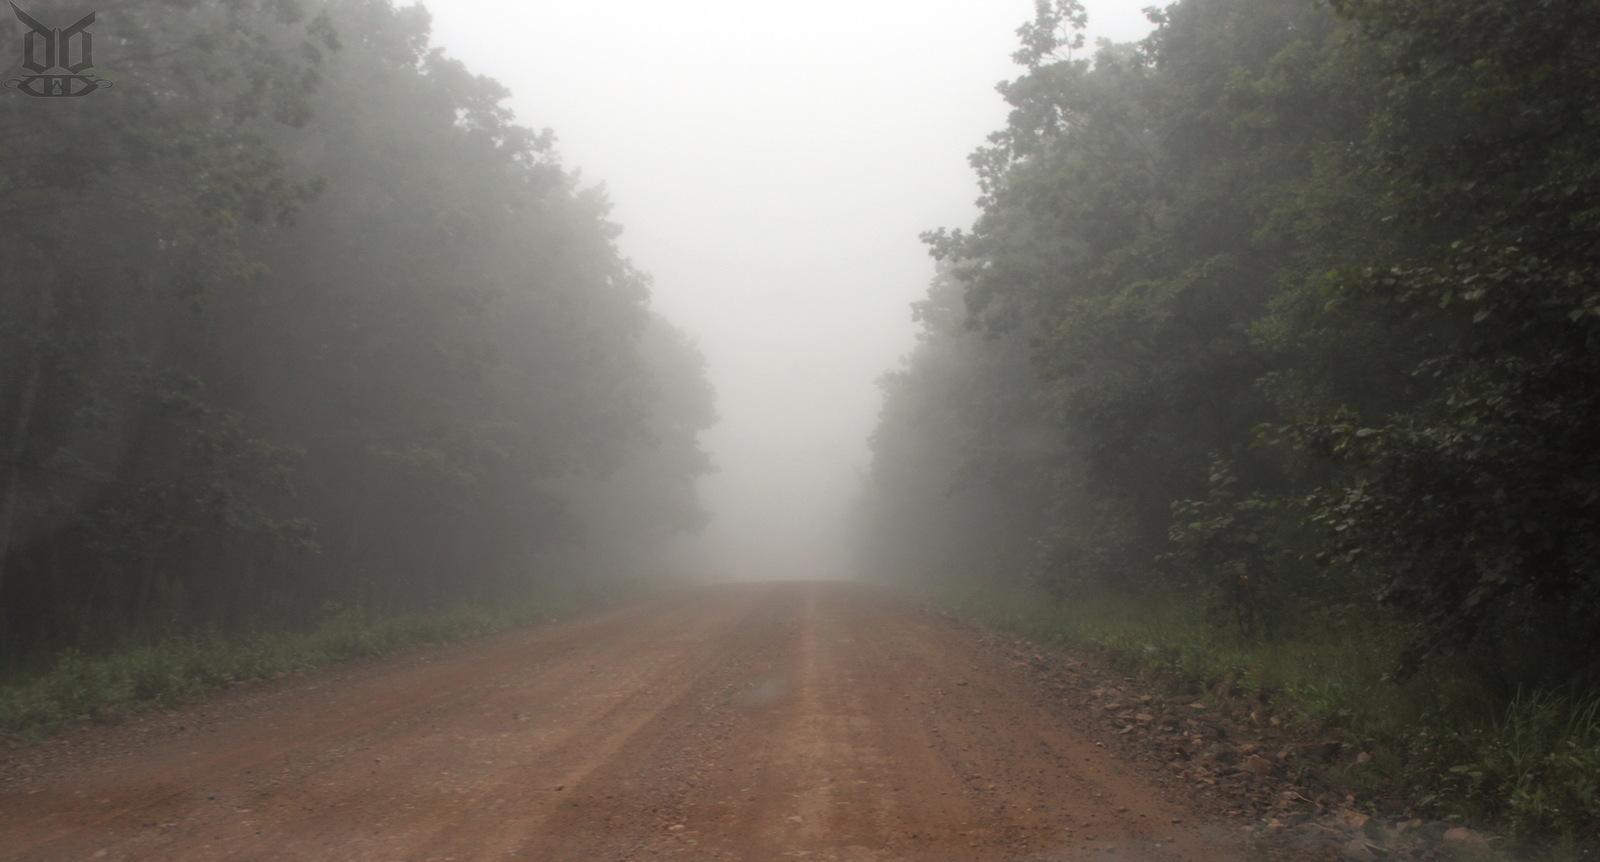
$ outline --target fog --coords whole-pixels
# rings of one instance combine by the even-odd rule
[[[1063,61],[1057,30],[1081,0],[609,4],[436,0],[438,13],[378,0],[58,0],[19,0],[0,26],[0,555],[0,807],[0,844],[29,857],[301,853],[598,858],[821,853],[962,858],[1110,850],[1233,860],[1288,816],[1283,852],[1355,849],[1404,860],[1487,847],[1544,858],[1597,845],[1592,791],[1600,750],[1600,261],[1600,3],[1194,0],[1167,5],[1153,38],[1135,3],[1090,2],[1095,63]],[[1202,808],[1176,806],[1092,740],[1112,736],[1171,766]],[[1172,699],[1124,673],[1132,663],[1184,696]],[[1207,794],[1236,807],[1226,823],[1203,817]],[[1130,800],[1113,818],[1085,786]],[[992,629],[1036,640],[996,651]],[[937,268],[918,238],[939,229]],[[159,808],[163,829],[129,830]]]
[[[970,225],[977,189],[965,157],[1006,120],[994,83],[1014,76],[1015,29],[1033,16],[1030,0],[989,0],[757,3],[705,0],[597,4],[452,0],[432,3],[435,45],[510,88],[518,123],[555,130],[564,162],[609,191],[623,253],[654,279],[653,306],[699,340],[717,393],[720,422],[703,439],[719,470],[700,487],[713,521],[698,539],[707,567],[723,578],[831,577],[847,570],[844,533],[880,401],[875,383],[914,343],[908,305],[924,292],[933,267],[917,234],[932,227]],[[1140,2],[1090,2],[1090,37],[1126,41],[1148,33]]]

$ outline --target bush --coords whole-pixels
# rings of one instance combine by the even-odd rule
[[[1410,642],[1411,629],[1399,619],[1373,610],[1298,611],[1274,628],[1294,635],[1255,637],[1209,619],[1203,599],[1180,593],[1124,594],[1092,591],[1054,602],[1018,592],[947,588],[934,593],[934,602],[996,627],[1046,644],[1085,644],[1110,650],[1119,662],[1157,669],[1187,686],[1215,691],[1220,683],[1239,695],[1270,698],[1287,721],[1315,720],[1341,729],[1346,739],[1374,755],[1362,774],[1347,775],[1349,781],[1413,795],[1419,806],[1452,816],[1498,824],[1527,835],[1563,834],[1573,840],[1600,840],[1600,698],[1529,693],[1506,702],[1466,658],[1438,661],[1400,682],[1389,673]]]

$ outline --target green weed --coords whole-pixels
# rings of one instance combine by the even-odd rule
[[[1518,697],[1493,724],[1485,727],[1449,727],[1438,733],[1441,761],[1449,766],[1436,777],[1437,795],[1462,811],[1486,811],[1522,832],[1589,830],[1589,838],[1600,821],[1600,699],[1573,700],[1542,694]]]
[[[1364,764],[1345,766],[1342,778],[1354,788],[1392,795],[1398,788],[1440,814],[1566,841],[1593,841],[1600,832],[1600,697],[1571,699],[1542,694],[1521,695],[1507,705],[1466,661],[1436,663],[1401,683],[1389,678],[1407,641],[1405,628],[1367,608],[1361,613],[1309,613],[1282,621],[1273,637],[1246,637],[1234,627],[1211,625],[1199,604],[1178,595],[1083,594],[1057,603],[1019,591],[944,588],[931,591],[934,603],[1039,643],[1092,645],[1108,650],[1125,665],[1154,668],[1188,688],[1270,699],[1277,713],[1291,723],[1311,720],[1340,729],[1346,741],[1372,755]]]
[[[0,682],[0,731],[33,740],[75,718],[103,719],[153,706],[169,707],[217,686],[363,657],[382,655],[425,644],[462,640],[566,614],[595,601],[596,596],[573,592],[548,594],[492,607],[469,605],[431,613],[378,614],[358,608],[324,607],[324,617],[307,631],[255,631],[229,637],[213,631],[146,636],[94,657],[76,649],[65,650],[44,668]]]

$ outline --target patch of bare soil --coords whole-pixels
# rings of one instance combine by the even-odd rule
[[[1250,858],[1256,806],[1199,794],[1192,778],[1117,742],[1136,734],[1161,739],[1191,729],[1181,706],[1128,700],[1075,669],[869,588],[839,583],[726,585],[676,593],[586,619],[531,628],[479,641],[230,690],[186,709],[78,731],[54,742],[0,754],[0,859],[499,860],[1123,860],[1217,862]],[[1106,714],[1122,721],[1126,706],[1133,731],[1098,724]]]

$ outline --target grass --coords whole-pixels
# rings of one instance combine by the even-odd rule
[[[1084,595],[1058,604],[1021,591],[935,589],[933,600],[961,614],[1042,643],[1089,645],[1109,650],[1124,665],[1152,668],[1188,687],[1268,700],[1287,723],[1314,722],[1339,728],[1347,742],[1372,754],[1369,762],[1346,765],[1340,778],[1353,788],[1393,794],[1397,789],[1438,816],[1571,844],[1600,840],[1600,697],[1563,698],[1541,693],[1520,694],[1509,702],[1492,694],[1466,664],[1439,663],[1399,684],[1385,676],[1395,666],[1407,632],[1400,623],[1373,614],[1305,615],[1272,637],[1246,637],[1234,627],[1209,624],[1199,604],[1173,596]]]
[[[383,655],[426,644],[457,641],[563,615],[593,601],[591,597],[573,592],[553,593],[495,606],[465,605],[438,612],[383,615],[332,605],[325,608],[325,617],[307,631],[264,631],[232,636],[211,632],[131,641],[100,656],[66,649],[44,668],[0,682],[0,731],[32,742],[76,718],[106,719],[155,706],[168,707],[222,685],[338,663],[354,658]]]
[[[1600,699],[1573,700],[1539,693],[1519,697],[1488,726],[1451,727],[1436,736],[1435,743],[1448,767],[1437,792],[1441,798],[1469,803],[1470,807],[1523,829],[1556,829],[1568,840],[1592,838],[1600,822]]]
[[[1232,627],[1211,625],[1198,605],[1163,596],[1085,595],[1068,602],[1050,603],[1025,594],[992,591],[965,593],[943,590],[935,600],[960,612],[1042,643],[1086,644],[1108,649],[1124,662],[1155,669],[1208,691],[1220,685],[1243,696],[1269,696],[1295,718],[1314,718],[1337,723],[1358,738],[1381,737],[1416,721],[1427,700],[1382,681],[1386,670],[1392,667],[1401,645],[1398,635],[1375,625],[1353,633],[1353,625],[1333,618],[1295,627],[1296,634],[1269,639],[1244,636]]]

